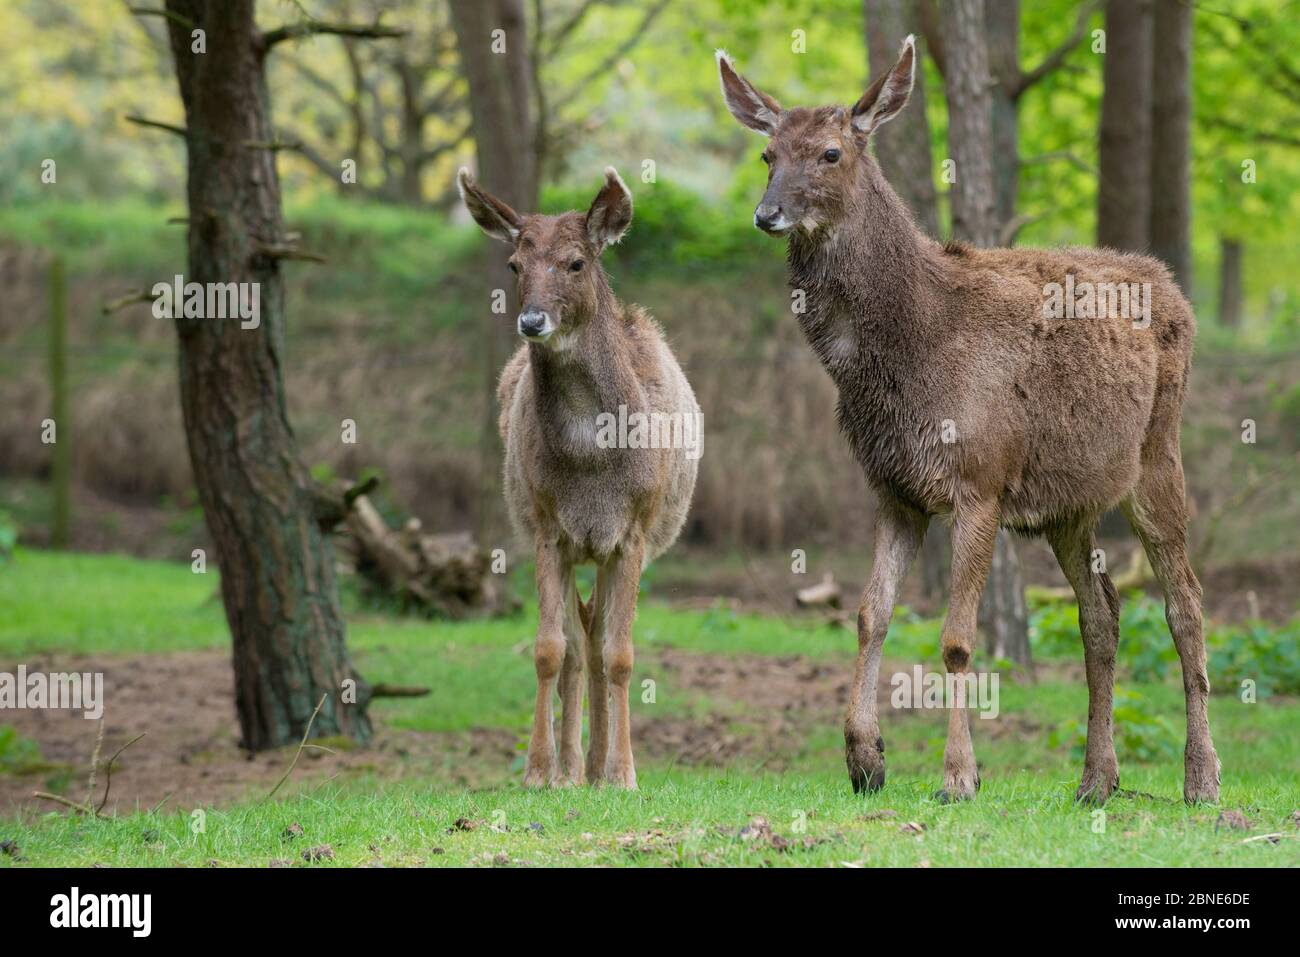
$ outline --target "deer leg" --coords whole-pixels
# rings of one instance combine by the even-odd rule
[[[1093,521],[1089,518],[1048,530],[1047,538],[1077,598],[1089,696],[1086,754],[1082,779],[1075,800],[1102,805],[1119,784],[1118,765],[1113,742],[1113,696],[1115,659],[1119,636],[1119,598],[1110,577],[1103,571],[1094,571],[1092,555],[1095,545]]]
[[[1181,461],[1176,453],[1171,457],[1162,457],[1156,463],[1147,464],[1136,489],[1122,506],[1142,543],[1166,599],[1166,619],[1181,662],[1186,703],[1187,728],[1184,795],[1186,803],[1218,802],[1221,768],[1210,734],[1208,715],[1209,684],[1202,624],[1202,590],[1187,558],[1185,494]]]
[[[591,786],[603,782],[609,737],[609,694],[604,662],[603,645],[609,598],[609,573],[602,567],[597,570],[596,586],[591,599],[590,621],[585,634],[588,681],[589,741],[585,768],[586,780]]]
[[[966,505],[955,512],[950,606],[941,631],[942,656],[948,673],[957,676],[955,700],[951,703],[948,733],[944,756],[944,785],[937,797],[944,802],[968,799],[975,795],[980,783],[970,732],[964,676],[970,673],[970,663],[975,643],[978,606],[989,573],[999,521],[999,507],[997,501],[978,501]]]
[[[644,553],[644,543],[634,539],[624,544],[622,551],[610,563],[610,604],[606,616],[603,650],[605,673],[610,693],[610,736],[604,771],[605,781],[611,785],[636,789],[636,778],[631,743],[629,693],[633,661],[632,625],[634,620]]]
[[[900,585],[924,538],[929,517],[892,497],[881,494],[876,514],[872,570],[862,595],[858,613],[858,654],[844,729],[846,761],[854,793],[873,792],[883,787],[885,779],[884,743],[878,726],[877,689],[882,649]]]
[[[533,727],[528,748],[524,784],[528,787],[546,787],[555,777],[555,748],[552,705],[556,682],[566,654],[564,626],[566,596],[565,587],[569,572],[564,568],[555,542],[539,541],[536,547],[536,575],[539,600],[539,623],[534,652],[537,688]]]
[[[567,573],[566,593],[568,597],[565,608],[564,624],[565,652],[558,683],[562,707],[561,732],[559,750],[560,769],[557,784],[564,786],[582,784],[584,779],[583,756],[581,741],[583,694],[583,668],[585,633],[581,619],[579,601],[573,570]]]

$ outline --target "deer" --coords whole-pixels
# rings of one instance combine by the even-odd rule
[[[899,589],[933,518],[951,525],[951,596],[939,637],[944,668],[959,690],[971,677],[977,611],[999,528],[1046,539],[1077,599],[1089,698],[1085,760],[1076,800],[1101,805],[1119,786],[1119,770],[1113,742],[1113,693],[1120,600],[1096,550],[1095,529],[1104,511],[1118,505],[1136,532],[1166,598],[1166,618],[1182,668],[1187,720],[1184,797],[1188,803],[1218,801],[1220,771],[1207,716],[1209,685],[1202,625],[1202,590],[1189,562],[1180,422],[1195,333],[1194,313],[1164,264],[1144,255],[1097,248],[975,248],[960,242],[941,244],[919,230],[907,206],[886,181],[869,147],[873,133],[905,107],[912,88],[916,57],[914,37],[907,37],[896,62],[851,105],[787,109],[742,76],[724,50],[716,53],[723,99],[737,122],[766,138],[767,186],[754,212],[754,225],[769,236],[786,238],[788,282],[801,296],[800,329],[838,391],[837,422],[877,498],[872,567],[857,615],[858,651],[844,728],[846,764],[854,792],[875,792],[885,784],[885,759],[876,701],[882,650]],[[1143,319],[1048,317],[1049,286],[1136,282],[1146,292]],[[980,786],[967,709],[950,703],[940,802],[972,799]]]
[[[459,194],[474,220],[488,236],[512,245],[508,266],[515,276],[521,309],[515,323],[523,341],[503,369],[498,385],[499,429],[504,445],[504,495],[511,523],[535,553],[539,616],[534,651],[537,691],[524,777],[526,788],[600,784],[635,790],[637,785],[630,730],[629,687],[634,661],[632,632],[641,575],[648,564],[675,543],[690,509],[702,444],[702,418],[692,389],[656,321],[640,306],[622,304],[613,293],[600,261],[603,250],[621,239],[632,222],[632,195],[614,167],[607,167],[602,187],[585,213],[570,211],[557,216],[519,213],[477,185],[467,168],[458,170]],[[655,442],[653,434],[620,433],[613,422],[631,422],[668,416],[675,429]],[[595,587],[585,603],[578,593],[575,568],[595,564]],[[587,674],[589,745],[584,762],[581,741],[584,667]],[[557,760],[552,707],[556,689],[563,709]]]

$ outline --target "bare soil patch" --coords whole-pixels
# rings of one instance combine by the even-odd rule
[[[225,652],[205,651],[131,656],[42,656],[24,662],[29,670],[103,672],[110,707],[105,709],[104,757],[142,731],[148,734],[117,759],[106,813],[148,809],[160,803],[183,807],[225,804],[266,794],[288,767],[294,748],[251,755],[239,748],[231,667]],[[666,692],[707,696],[710,711],[700,716],[636,716],[633,732],[638,756],[696,766],[728,766],[739,760],[778,771],[800,753],[809,731],[819,724],[839,724],[848,693],[851,664],[814,661],[796,656],[769,657],[697,654],[668,648],[645,652],[638,671],[657,680]],[[432,733],[385,726],[379,713],[374,741],[366,748],[337,747],[334,754],[306,750],[283,793],[369,775],[384,781],[432,777],[440,787],[486,787],[512,781],[526,729],[488,728]],[[0,814],[54,809],[54,803],[32,797],[35,790],[51,790],[81,802],[98,725],[71,711],[8,710],[2,721],[38,744],[45,765],[31,774],[0,774]],[[95,802],[103,795],[104,776],[100,771]],[[17,663],[0,663],[0,670],[14,671]]]

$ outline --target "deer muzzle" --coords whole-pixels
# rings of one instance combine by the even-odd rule
[[[552,335],[557,325],[549,312],[534,306],[530,306],[518,315],[517,326],[519,335],[526,340],[539,342],[544,341]]]

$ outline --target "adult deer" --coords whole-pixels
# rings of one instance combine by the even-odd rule
[[[1218,800],[1219,766],[1207,719],[1208,687],[1199,584],[1187,560],[1184,483],[1179,444],[1180,417],[1195,332],[1194,315],[1164,266],[1151,258],[1102,249],[977,249],[953,242],[943,247],[922,234],[867,149],[872,132],[904,108],[912,87],[916,49],[909,36],[896,63],[852,107],[784,108],[741,76],[722,50],[717,55],[725,104],[742,125],[769,138],[763,157],[769,167],[767,189],[753,216],[756,227],[774,236],[788,236],[789,284],[804,293],[799,324],[839,391],[838,422],[878,496],[873,565],[857,616],[859,652],[845,727],[847,766],[855,791],[879,789],[886,774],[876,695],[882,647],[899,587],[934,515],[952,523],[951,603],[941,633],[942,656],[949,674],[969,675],[977,612],[999,526],[1046,536],[1078,599],[1089,693],[1088,744],[1078,799],[1103,802],[1119,784],[1112,734],[1112,699],[1120,601],[1108,576],[1094,567],[1095,527],[1103,511],[1118,504],[1130,518],[1164,590],[1168,622],[1182,664],[1187,714],[1184,797],[1188,802]],[[1048,318],[1052,290],[1076,285],[1146,293],[1140,318]],[[980,785],[965,708],[950,709],[941,800],[969,799]]]
[[[507,364],[499,382],[500,430],[505,446],[505,496],[512,523],[535,547],[539,617],[534,656],[538,687],[524,781],[530,787],[603,782],[636,788],[628,699],[633,660],[632,627],[642,570],[676,540],[691,503],[702,439],[697,399],[655,322],[640,308],[619,303],[599,262],[603,249],[621,238],[632,220],[632,196],[614,168],[606,168],[604,185],[585,214],[521,215],[479,187],[463,167],[458,176],[460,194],[474,219],[487,235],[513,245],[509,266],[516,276],[521,309],[516,326],[524,342]],[[574,568],[585,562],[598,566],[594,593],[585,605],[578,596]],[[584,658],[589,688],[589,747],[584,766],[581,738]],[[552,706],[557,683],[563,710],[557,768]],[[632,423],[631,433],[611,427],[616,423]]]

